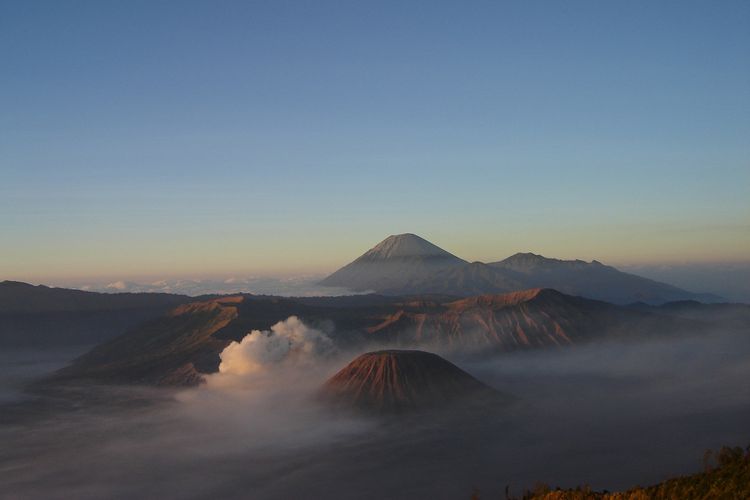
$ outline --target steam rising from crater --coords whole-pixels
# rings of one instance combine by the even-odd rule
[[[335,350],[332,340],[323,332],[305,325],[296,315],[290,317],[273,325],[270,330],[253,330],[239,342],[233,342],[226,347],[220,355],[221,361],[219,368],[219,374],[244,376],[261,372],[278,365],[285,364],[304,365],[310,363],[316,359],[326,357],[332,354]]]

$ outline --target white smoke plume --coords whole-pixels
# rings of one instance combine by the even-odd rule
[[[296,315],[274,324],[269,331],[253,330],[239,342],[233,342],[224,349],[220,355],[221,361],[219,368],[220,374],[237,375],[242,376],[261,372],[273,366],[284,364],[304,365],[312,362],[316,359],[331,355],[335,349],[332,341],[324,332],[307,326]]]
[[[340,359],[331,338],[322,331],[307,325],[294,315],[275,324],[268,330],[253,330],[239,342],[232,342],[222,351],[219,372],[206,376],[206,384],[179,392],[175,397],[180,403],[179,415],[183,422],[209,442],[211,447],[200,445],[200,454],[246,453],[250,450],[282,450],[316,445],[361,434],[372,426],[370,422],[344,415],[336,415],[316,400],[315,395],[328,376],[339,368],[344,361]]]

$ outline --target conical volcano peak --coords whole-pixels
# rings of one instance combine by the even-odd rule
[[[327,381],[323,388],[322,396],[335,406],[377,413],[393,413],[449,406],[468,397],[478,400],[494,397],[498,394],[458,367],[437,355],[428,352],[411,350],[383,350],[360,355]]]
[[[407,234],[392,235],[382,241],[355,260],[324,279],[321,284],[327,286],[339,286],[355,290],[373,290],[384,294],[393,291],[403,292],[413,283],[418,283],[442,271],[464,265],[465,261],[414,234]]]
[[[457,259],[458,258],[446,251],[424,239],[412,233],[403,233],[405,234],[392,235],[379,243],[363,255],[364,258],[383,259],[421,257],[443,257]]]

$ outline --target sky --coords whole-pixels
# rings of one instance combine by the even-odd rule
[[[42,282],[76,278],[326,272],[345,264],[390,234],[413,232],[468,260],[494,261],[520,251],[628,265],[750,262],[750,3],[743,1],[516,2],[134,1],[0,1],[0,278]]]

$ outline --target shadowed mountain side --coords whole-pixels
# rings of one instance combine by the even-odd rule
[[[21,282],[5,281],[0,283],[0,348],[42,349],[67,346],[94,344],[108,340],[124,333],[129,329],[145,321],[158,317],[177,305],[196,300],[192,297],[159,293],[119,294],[106,294],[42,286],[36,286]]]
[[[90,292],[79,290],[49,287],[42,285],[35,286],[27,283],[12,281],[2,281],[0,285],[0,314],[31,314],[61,312],[77,312],[111,310],[137,309],[147,307],[162,306],[173,307],[178,304],[190,301],[196,301],[195,297],[162,293],[117,293],[113,294]]]
[[[332,274],[319,283],[325,286],[341,286],[355,291],[372,290],[380,292],[387,290],[397,290],[399,294],[405,294],[412,283],[425,279],[440,271],[464,265],[465,261],[423,239],[416,235],[406,234],[390,236],[352,262]]]
[[[437,355],[422,351],[398,350],[384,350],[360,355],[328,380],[321,389],[320,398],[338,409],[361,411],[372,414],[390,414],[442,408],[455,408],[459,405],[498,402],[502,400],[499,394],[456,366]]]
[[[122,382],[158,385],[193,385],[201,382],[202,378],[199,372],[212,372],[218,369],[218,354],[230,342],[213,337],[214,333],[224,327],[237,317],[236,304],[242,301],[242,297],[228,297],[180,306],[163,317],[148,323],[126,334],[95,348],[55,374],[53,380],[62,381],[73,379],[93,379],[99,382],[114,383]]]
[[[476,295],[505,293],[526,288],[523,283],[508,273],[480,262],[474,262],[443,270],[424,278],[412,280],[409,284],[397,289],[385,289],[383,293],[402,294],[406,293],[417,294],[437,294],[459,296],[463,297]]]
[[[567,294],[582,296],[619,304],[627,304],[635,302],[658,303],[689,299],[712,301],[720,300],[720,298],[709,294],[697,294],[686,291],[674,286],[620,271],[613,267],[605,265],[597,261],[587,262],[580,260],[563,260],[548,258],[532,253],[519,253],[501,261],[488,264],[505,272],[511,277],[525,284],[525,288],[553,288]]]
[[[450,349],[496,351],[569,345],[595,340],[615,338],[657,337],[672,334],[705,332],[706,325],[685,319],[630,310],[603,302],[566,295],[551,289],[535,289],[501,295],[483,295],[420,310],[400,310],[367,331],[381,341],[407,346],[432,346]]]

